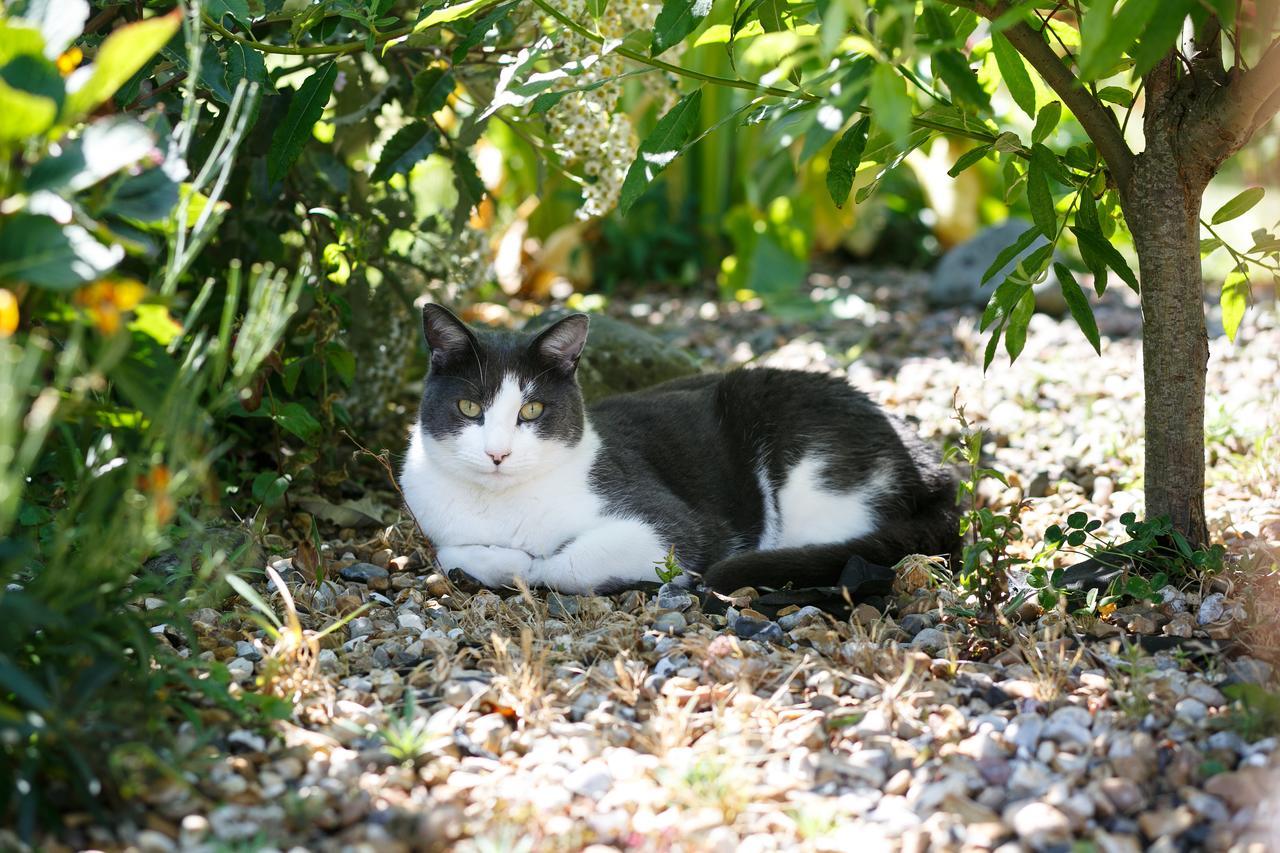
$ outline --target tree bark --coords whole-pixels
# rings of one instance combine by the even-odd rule
[[[1145,404],[1145,493],[1147,518],[1167,515],[1194,546],[1208,543],[1205,504],[1204,401],[1208,354],[1199,245],[1201,199],[1207,179],[1186,173],[1169,138],[1149,137],[1147,149],[1137,157],[1131,181],[1122,190],[1123,204],[1138,255],[1143,319],[1143,361]]]

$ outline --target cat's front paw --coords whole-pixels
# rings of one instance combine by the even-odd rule
[[[453,569],[459,569],[485,586],[493,588],[511,585],[516,577],[528,578],[533,560],[532,555],[517,549],[485,545],[464,545],[439,548],[436,555],[442,569],[447,572]]]

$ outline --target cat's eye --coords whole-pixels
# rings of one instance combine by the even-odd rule
[[[536,420],[544,412],[544,406],[541,402],[531,401],[524,404],[521,408],[519,413],[521,420],[528,421]]]
[[[460,399],[457,404],[459,410],[465,417],[472,418],[478,418],[481,413],[481,406],[475,401],[467,399]]]

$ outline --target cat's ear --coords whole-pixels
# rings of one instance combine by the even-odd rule
[[[425,304],[422,310],[423,331],[431,354],[431,364],[438,366],[444,364],[456,357],[470,353],[477,344],[473,334],[458,317],[446,308],[435,304]]]
[[[572,373],[576,368],[579,359],[586,345],[589,322],[587,315],[578,313],[570,315],[554,323],[535,337],[530,346],[530,350],[543,360],[557,367],[565,373]]]

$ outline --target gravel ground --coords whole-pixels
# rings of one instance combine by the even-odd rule
[[[1278,443],[1280,328],[1273,306],[1250,312],[1238,344],[1212,340],[1209,401],[1211,525],[1232,555],[1224,575],[1167,592],[1163,605],[1125,607],[1100,620],[1025,611],[1001,647],[976,641],[972,627],[949,611],[957,593],[927,572],[905,572],[887,615],[862,605],[844,622],[807,607],[770,620],[751,610],[751,591],[740,592],[726,616],[708,615],[676,589],[603,598],[463,590],[433,571],[410,522],[336,532],[319,556],[295,553],[280,534],[269,540],[306,632],[275,645],[240,610],[198,612],[199,647],[179,651],[225,661],[239,689],[273,692],[298,700],[294,719],[269,731],[222,731],[209,746],[191,742],[205,769],[147,791],[144,823],[83,831],[86,846],[168,850],[707,850],[722,851],[815,850],[1280,850],[1280,752],[1261,711],[1246,712],[1223,695],[1242,683],[1275,686],[1280,462]],[[1137,309],[1121,294],[1110,294],[1097,311],[1105,342],[1099,358],[1074,327],[1037,314],[1023,355],[1011,369],[1002,356],[984,377],[974,318],[959,311],[927,312],[917,274],[815,272],[812,289],[839,317],[780,319],[746,305],[683,299],[611,306],[718,364],[762,363],[839,371],[937,440],[954,436],[953,394],[988,436],[991,461],[1010,481],[982,491],[983,501],[1006,509],[1026,497],[1024,554],[1036,549],[1046,526],[1082,509],[1114,531],[1123,512],[1141,510],[1141,380]],[[1122,641],[1134,633],[1245,641],[1231,656],[1180,651],[1149,655]],[[352,611],[358,616],[323,638],[315,633]],[[264,587],[275,606],[288,609],[277,589]]]

